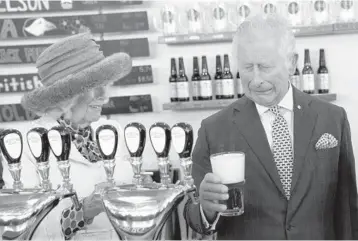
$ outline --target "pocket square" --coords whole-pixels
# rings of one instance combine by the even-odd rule
[[[315,146],[316,150],[320,150],[332,148],[336,147],[338,145],[338,141],[337,140],[332,134],[326,133],[320,137]]]

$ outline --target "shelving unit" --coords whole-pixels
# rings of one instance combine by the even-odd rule
[[[231,42],[234,34],[234,32],[223,32],[219,33],[211,33],[189,34],[182,34],[167,36],[162,36],[158,37],[158,43],[161,44],[175,45],[186,44],[204,43],[225,42]],[[296,37],[318,36],[321,35],[328,35],[345,34],[358,33],[358,22],[351,22],[349,23],[341,23],[324,25],[316,26],[308,26],[293,28],[292,30],[295,34]]]
[[[163,104],[163,110],[181,111],[190,110],[208,110],[224,108],[239,99],[236,98],[234,99],[221,100],[201,101],[177,102]],[[329,102],[335,101],[337,97],[335,93],[330,93],[328,94],[315,94],[311,95],[314,96],[322,100]]]

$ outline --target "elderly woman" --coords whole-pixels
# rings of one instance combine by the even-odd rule
[[[101,155],[93,138],[92,124],[100,119],[102,107],[108,100],[107,91],[107,86],[114,81],[120,80],[131,72],[131,59],[127,54],[119,53],[105,58],[97,45],[91,38],[89,34],[85,33],[72,36],[61,40],[52,45],[41,54],[36,63],[43,86],[25,94],[22,100],[22,106],[42,117],[32,123],[21,130],[24,138],[27,132],[34,127],[42,127],[49,129],[54,126],[61,125],[67,127],[71,131],[73,141],[70,156],[71,169],[70,178],[82,204],[80,210],[74,210],[71,201],[67,199],[62,201],[43,221],[35,233],[34,239],[58,239],[62,237],[69,239],[73,237],[77,231],[87,228],[96,233],[112,232],[110,223],[104,213],[95,217],[103,211],[100,198],[94,191],[95,184],[107,182],[104,169],[101,165]],[[25,187],[40,186],[39,178],[36,174],[35,163],[27,144],[24,148],[22,163],[22,180]],[[114,177],[117,183],[124,183],[131,182],[132,174],[130,163],[124,160],[123,155],[126,151],[122,141],[120,141],[116,159],[116,167]],[[54,157],[51,152],[50,159],[50,180],[54,188],[61,184],[62,179]],[[11,187],[12,179],[7,169],[4,173],[5,185]],[[94,238],[110,239],[111,234]],[[118,123],[118,133],[122,132]]]

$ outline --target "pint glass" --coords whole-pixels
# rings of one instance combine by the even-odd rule
[[[238,216],[244,213],[244,199],[245,167],[245,154],[242,152],[224,152],[222,153],[217,153],[210,156],[212,168],[213,173],[221,178],[222,183],[228,187],[228,192],[229,196],[228,200],[218,202],[227,206],[226,211],[222,212],[220,216]]]

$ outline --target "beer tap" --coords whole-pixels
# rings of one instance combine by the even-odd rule
[[[64,193],[72,193],[71,199],[77,210],[80,208],[80,203],[76,194],[73,189],[73,185],[70,181],[70,169],[71,163],[70,165],[69,157],[71,149],[72,138],[70,132],[66,127],[60,126],[55,126],[50,129],[47,133],[47,137],[52,151],[57,160],[58,167],[63,178],[62,187]]]
[[[21,168],[22,170],[21,162],[21,158],[23,150],[23,143],[22,134],[18,130],[14,129],[8,129],[1,132],[0,137],[0,147],[3,154],[8,163],[10,173],[13,179],[13,187],[14,191],[20,191],[23,187],[21,180]]]
[[[171,130],[172,142],[173,146],[175,150],[178,154],[180,159],[180,164],[182,168],[184,175],[184,181],[183,179],[184,184],[190,186],[194,185],[194,181],[191,175],[192,171],[192,167],[193,161],[192,163],[191,155],[193,144],[193,129],[189,124],[181,122],[174,125]]]
[[[194,184],[194,180],[192,176],[192,166],[193,164],[191,156],[193,145],[193,130],[192,126],[183,122],[181,122],[176,124],[172,127],[171,132],[173,146],[175,150],[178,154],[180,159],[180,165],[183,171],[184,176],[183,180],[183,184],[189,187],[188,194],[191,199],[194,203],[198,203],[194,195],[196,188]]]
[[[50,168],[49,158],[50,150],[50,146],[47,134],[47,129],[40,127],[36,128],[32,128],[27,134],[27,142],[30,150],[32,154],[36,161],[37,170],[40,176],[41,182],[41,187],[46,191],[53,189],[50,180],[49,182]]]
[[[116,164],[115,161],[115,156],[117,151],[118,141],[118,133],[117,129],[113,126],[108,124],[101,126],[97,128],[96,133],[96,138],[98,145],[100,151],[103,158],[103,161],[108,183],[114,186],[115,182],[113,177]]]
[[[134,122],[129,124],[125,127],[124,132],[125,142],[130,155],[129,159],[134,173],[133,179],[133,183],[138,186],[138,187],[143,185],[142,180],[142,165],[143,163],[142,156],[144,149],[146,141],[146,130],[145,128],[142,124]]]
[[[20,132],[13,129],[2,131],[0,135],[0,147],[3,154],[9,165],[8,166],[14,180],[13,189],[5,188],[0,190],[0,240],[31,240],[37,228],[44,219],[58,204],[62,199],[70,197],[77,200],[76,192],[61,192],[51,189],[51,184],[49,180],[49,146],[51,134],[55,136],[55,132],[48,133],[46,129],[42,128],[33,128],[27,134],[27,140],[30,150],[36,161],[37,170],[41,180],[41,188],[23,188],[21,181],[21,164],[20,160],[22,155],[23,145],[22,137]],[[64,160],[68,160],[68,156],[70,141],[63,145],[60,143],[58,147],[54,141],[57,138],[52,138],[53,150]],[[63,154],[59,152],[68,152]]]
[[[169,125],[165,123],[161,122],[157,122],[151,126],[149,131],[151,143],[154,150],[157,156],[159,169],[160,171],[161,179],[161,183],[163,186],[167,186],[171,183],[171,179],[169,175],[170,168],[170,164],[168,156],[169,154],[171,143],[171,133]]]

